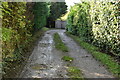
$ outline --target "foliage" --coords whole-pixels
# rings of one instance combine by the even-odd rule
[[[67,11],[67,6],[65,2],[51,2],[50,11],[50,16],[51,20],[55,21],[56,19],[61,17],[61,16],[67,12],[66,9]]]
[[[115,55],[119,55],[120,57],[120,35],[119,37],[120,32],[118,22],[118,17],[117,19],[118,15],[117,12],[118,6],[115,5],[117,4],[110,2],[112,3],[108,2],[110,3],[102,2],[96,2],[98,3],[91,2],[90,4],[91,6],[90,11],[92,23],[93,27],[92,25],[92,31],[94,40],[93,43],[101,48],[105,49],[106,52],[110,52],[114,54]]]
[[[61,17],[59,17],[61,18],[56,20],[59,20],[66,21],[68,16],[69,12],[68,12]]]
[[[2,46],[3,44],[2,48],[3,48],[2,54],[3,52],[3,59],[8,58],[10,58],[10,60],[14,60],[9,57],[13,57],[15,55],[11,54],[15,51],[16,48],[20,50],[19,51],[21,51],[20,48],[22,43],[23,44],[27,44],[28,38],[29,38],[31,34],[30,35],[28,30],[27,29],[31,26],[25,27],[26,25],[26,21],[25,16],[24,14],[26,10],[25,11],[26,3],[20,2],[22,3],[19,3],[15,2],[17,3],[9,2],[11,3],[7,2],[3,2],[2,5],[3,18],[2,21],[3,22],[2,29],[2,35],[3,33],[2,37],[3,41]]]
[[[109,70],[111,72],[117,77],[120,77],[119,73],[120,75],[120,69],[119,68],[120,66],[111,56],[101,52],[99,52],[99,48],[94,46],[94,45],[88,43],[83,41],[82,39],[76,36],[72,35],[71,34],[67,32],[66,34],[72,38],[81,46],[91,53],[92,53],[93,56],[98,60],[102,62],[102,64],[104,64]]]
[[[55,25],[54,21],[61,17],[63,15],[67,12],[67,6],[65,2],[53,2],[49,3],[50,5],[50,14],[48,18],[48,26],[50,27],[54,27],[54,23]]]
[[[34,5],[33,9],[34,15],[34,28],[36,29],[40,29],[46,25],[46,20],[49,14],[49,12],[48,3],[44,2],[36,2]]]
[[[31,46],[31,45],[37,38],[36,39],[32,39],[34,30],[33,25],[35,20],[37,21],[42,20],[39,22],[40,24],[35,23],[35,25],[37,25],[39,29],[41,29],[44,31],[48,30],[47,28],[43,28],[41,27],[45,26],[46,18],[47,20],[47,14],[49,14],[45,12],[47,12],[47,4],[45,3],[37,3],[39,4],[34,3],[18,2],[2,2],[2,6],[0,6],[2,11],[2,17],[1,15],[2,21],[2,53],[3,63],[2,63],[4,67],[3,69],[6,73],[7,72],[9,68],[14,62],[18,63],[24,60],[24,56],[28,53],[29,49]],[[34,7],[37,6],[37,7],[33,12],[33,7]],[[39,36],[37,34],[36,37],[37,37],[41,36],[39,33]],[[37,18],[39,19],[36,19],[37,15],[38,16],[41,16]],[[38,13],[35,10],[39,10]],[[35,14],[35,18],[34,20],[34,16]],[[41,10],[40,8],[41,6]]]
[[[68,18],[68,26],[67,24],[68,28],[68,31],[72,33],[73,34],[77,35],[81,37],[86,41],[91,40],[89,39],[88,39],[90,35],[90,29],[91,27],[89,17],[88,11],[89,13],[89,7],[90,7],[88,3],[83,2],[82,4],[77,4],[73,7],[71,8]]]
[[[56,49],[60,50],[64,52],[68,52],[68,48],[62,41],[58,33],[55,33],[54,36],[54,40]]]
[[[94,0],[93,1],[87,2],[83,2],[72,7],[69,13],[67,23],[67,31],[73,34],[78,36],[83,40],[91,43],[99,47],[104,51],[111,54],[116,56],[120,56],[120,38],[119,34],[120,34],[118,17],[119,15],[118,7],[118,3],[116,2],[103,2],[98,1],[94,2]]]

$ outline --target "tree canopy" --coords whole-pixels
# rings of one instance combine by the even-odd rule
[[[52,2],[50,8],[50,19],[54,21],[55,20],[60,17],[67,12],[67,6],[65,2]]]
[[[33,9],[34,17],[34,25],[35,29],[40,29],[44,26],[46,25],[46,21],[48,20],[46,20],[49,14],[49,12],[48,3],[44,2],[36,2],[34,5]]]

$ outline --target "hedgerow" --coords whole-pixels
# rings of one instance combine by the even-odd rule
[[[47,18],[49,15],[49,10],[48,3],[44,2],[36,2],[34,6],[33,6],[34,20],[34,26],[35,30],[38,29],[40,29],[46,25]]]
[[[12,62],[18,62],[23,61],[25,53],[26,53],[30,50],[27,50],[30,48],[30,44],[32,41],[32,37],[36,31],[34,31],[35,27],[40,30],[40,29],[46,25],[46,21],[48,13],[46,13],[47,11],[47,4],[45,3],[34,3],[18,2],[2,2],[2,5],[0,6],[2,10],[2,16],[0,16],[1,19],[2,17],[2,56],[3,60],[2,63],[4,67],[3,70],[8,69],[9,64],[12,64]],[[36,23],[35,21],[36,19]],[[42,7],[44,8],[41,8]],[[38,11],[35,11],[36,10]],[[34,25],[36,26],[33,26]]]
[[[89,42],[99,47],[104,51],[111,54],[116,56],[120,56],[120,32],[119,23],[118,19],[119,13],[118,7],[120,2],[109,2],[101,1],[97,1],[95,2],[94,0],[89,2],[84,2],[77,4],[71,8],[71,9],[68,16],[67,25],[67,30],[73,34],[78,36],[85,41]]]
[[[32,26],[28,26],[26,27],[27,20],[25,14],[24,14],[26,10],[25,11],[26,5],[26,3],[20,2],[22,3],[14,2],[16,3],[12,2],[3,2],[2,5],[2,17],[3,15],[2,20],[2,54],[3,60],[11,61],[15,60],[13,58],[15,57],[13,53],[17,47],[18,50],[19,48],[19,53],[18,55],[22,53],[21,50],[22,44],[25,44],[23,45],[27,44],[29,37],[30,39],[31,34],[30,34],[28,29]]]
[[[109,3],[103,2],[99,2],[95,3],[91,2],[90,14],[94,14],[91,17],[92,23],[93,27],[92,25],[92,29],[94,40],[94,44],[100,47],[101,48],[105,49],[106,52],[110,52],[114,54],[115,55],[119,55],[120,57],[119,49],[120,51],[120,35],[119,37],[120,32],[118,22],[118,13],[117,15],[118,5],[117,7],[116,3],[108,2]]]

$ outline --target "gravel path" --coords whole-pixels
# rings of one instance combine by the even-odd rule
[[[50,30],[46,32],[41,41],[40,40],[38,44],[34,49],[34,50],[29,59],[28,62],[24,68],[20,76],[20,78],[70,78],[66,75],[67,73],[65,63],[65,62],[61,60],[62,56],[63,56],[66,54],[56,50],[54,44],[53,39],[53,35],[56,31],[57,32],[59,33],[61,38],[65,44],[69,47],[69,51],[68,55],[74,58],[73,65],[77,67],[82,71],[85,78],[113,78],[112,74],[108,72],[106,68],[99,62],[94,59],[91,54],[86,51],[75,43],[72,39],[64,34],[65,30]]]

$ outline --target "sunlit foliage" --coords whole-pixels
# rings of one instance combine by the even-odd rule
[[[118,5],[120,2],[112,2],[96,1],[93,0],[89,2],[83,2],[72,7],[68,16],[67,25],[67,30],[72,33],[72,34],[77,35],[85,41],[92,43],[97,46],[101,48],[101,50],[114,55],[117,56],[119,55],[120,57],[120,32],[119,23],[118,19],[119,15]]]

